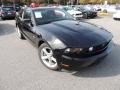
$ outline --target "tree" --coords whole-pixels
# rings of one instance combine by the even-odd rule
[[[57,4],[62,4],[66,5],[69,0],[52,0]]]
[[[53,0],[55,3],[60,4],[61,0]]]

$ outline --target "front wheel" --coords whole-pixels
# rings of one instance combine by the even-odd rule
[[[52,49],[49,47],[50,46],[45,43],[43,43],[39,48],[39,57],[43,65],[52,70],[59,70],[59,65],[57,59],[54,57]]]
[[[83,18],[88,19],[88,17],[87,13],[84,13]]]

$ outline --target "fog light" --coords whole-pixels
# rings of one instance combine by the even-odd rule
[[[84,48],[80,48],[80,53],[83,49]]]
[[[93,51],[93,47],[90,47],[89,50],[90,52]]]
[[[78,53],[83,51],[83,48],[67,48],[65,51],[65,53],[70,53],[68,52],[76,53],[74,52]]]
[[[65,51],[65,53],[69,53],[70,52],[70,48],[67,48]]]

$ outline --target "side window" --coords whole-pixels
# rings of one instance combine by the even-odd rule
[[[20,17],[22,18],[23,10],[22,8],[19,12]]]
[[[31,14],[30,10],[26,10],[25,9],[23,18],[26,19],[30,19],[31,18]]]
[[[67,11],[67,8],[62,8],[66,11]]]

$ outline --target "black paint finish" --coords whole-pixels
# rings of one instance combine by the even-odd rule
[[[82,61],[87,59],[88,60],[95,60],[102,57],[106,56],[111,50],[112,45],[110,41],[112,40],[112,34],[103,28],[97,26],[90,23],[84,22],[79,22],[72,20],[64,20],[56,21],[46,24],[40,25],[36,25],[34,14],[33,15],[34,10],[38,10],[42,8],[36,8],[32,9],[27,9],[31,11],[31,20],[24,20],[22,16],[21,18],[18,14],[16,17],[16,25],[21,28],[21,33],[28,39],[36,46],[39,47],[39,45],[43,43],[43,42],[46,43],[53,49],[55,56],[60,56],[56,58],[62,58],[61,61],[63,61],[67,59],[69,63],[70,60],[75,61]],[[92,56],[92,53],[91,56],[86,58],[84,56],[84,59],[72,57],[73,56],[66,56],[64,53],[65,49],[68,48],[87,48],[92,47],[99,46],[104,43],[105,43],[107,42],[109,43],[107,47],[108,48],[103,51],[98,50],[102,53],[98,53],[98,51],[95,52],[97,53]],[[46,9],[55,9],[53,8],[43,8]]]

